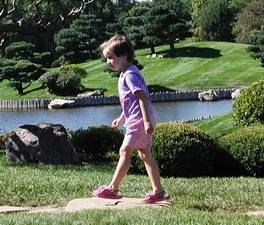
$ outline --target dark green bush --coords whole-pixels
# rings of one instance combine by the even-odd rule
[[[195,176],[212,175],[214,167],[215,151],[215,147],[214,140],[206,134],[198,129],[186,124],[180,124],[172,123],[170,124],[161,124],[157,126],[155,133],[153,137],[153,142],[152,151],[155,158],[156,159],[160,169],[161,175],[166,176],[183,176],[190,177]],[[133,157],[134,164],[133,170],[144,171],[143,164],[140,164],[138,158],[136,161]]]
[[[99,126],[97,127],[90,127],[86,129],[81,129],[71,132],[72,137],[71,142],[80,160],[86,162],[98,162],[109,161],[114,160],[118,158],[118,152],[123,140],[123,131],[115,129],[108,126]]]
[[[264,65],[264,27],[261,28],[263,29],[258,30],[254,30],[250,35],[250,42],[251,46],[248,47],[248,51],[250,51],[252,57],[261,61],[262,65]]]
[[[264,174],[264,126],[255,126],[253,127],[246,127],[238,129],[230,133],[219,138],[218,143],[223,152],[225,152],[232,158],[233,164],[231,165],[230,163],[224,162],[224,167],[229,167],[229,175],[242,175],[263,176]]]
[[[64,65],[66,66],[62,66],[60,69],[61,72],[65,73],[72,72],[76,74],[81,77],[85,77],[88,74],[86,70],[78,66],[74,65]]]
[[[233,117],[234,121],[237,125],[248,126],[255,123],[264,123],[264,106],[263,108],[264,102],[264,80],[259,81],[253,84],[248,88],[238,97],[233,106]]]
[[[10,45],[5,48],[6,57],[10,59],[14,58],[17,59],[29,59],[33,58],[33,52],[35,49],[35,45],[31,44],[33,43],[24,42],[26,41],[23,41],[19,42],[14,42],[10,44]]]
[[[48,72],[42,75],[39,79],[43,86],[45,86],[48,88],[49,92],[61,95],[72,95],[78,93],[80,89],[81,83],[81,77],[84,73],[83,69],[78,67],[61,67],[58,71]]]
[[[63,95],[69,95],[77,93],[80,87],[81,79],[79,75],[73,72],[69,72],[67,73],[61,73],[56,82],[57,88],[57,93],[59,93]]]
[[[35,63],[40,64],[47,68],[48,67],[50,66],[52,60],[52,56],[51,52],[44,52],[40,53],[34,52],[34,58],[31,60]]]

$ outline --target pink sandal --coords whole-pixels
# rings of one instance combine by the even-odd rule
[[[143,203],[152,204],[150,203],[155,203],[161,201],[169,200],[170,198],[170,196],[164,191],[162,192],[158,193],[160,194],[156,194],[152,192],[151,192],[147,194],[146,195],[144,199],[143,198]]]
[[[119,199],[123,197],[121,193],[117,190],[118,191],[113,191],[113,189],[105,185],[103,185],[93,192],[93,196],[98,197],[112,199]]]

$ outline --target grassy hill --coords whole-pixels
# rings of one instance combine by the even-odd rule
[[[161,54],[165,57],[158,59],[146,58],[150,51],[149,49],[142,49],[136,51],[137,60],[145,67],[142,71],[149,86],[152,91],[169,90],[167,89],[182,90],[209,89],[224,88],[244,87],[249,85],[253,82],[262,79],[264,71],[259,62],[250,57],[246,50],[247,45],[224,42],[183,42],[175,45],[176,48],[174,53],[170,55],[168,46],[161,46],[156,48],[157,54]],[[108,73],[104,72],[105,64],[101,59],[83,63],[78,65],[88,70],[88,76],[82,79],[82,84],[87,90],[104,89],[106,95],[113,95],[117,94],[117,78],[113,78]],[[54,98],[55,96],[50,94],[47,90],[42,88],[39,82],[35,82],[26,90],[24,95],[20,96],[9,86],[7,81],[0,82],[0,91],[1,99],[32,98]]]
[[[238,128],[234,125],[233,117],[232,119],[232,113],[228,113],[223,115],[213,117],[213,118],[206,120],[197,121],[192,123],[191,124],[199,128],[211,136],[216,138],[221,136],[232,131],[233,130]]]

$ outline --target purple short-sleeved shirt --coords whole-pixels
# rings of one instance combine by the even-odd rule
[[[143,77],[140,72],[136,66],[130,66],[125,72],[120,75],[118,83],[118,88],[120,101],[125,118],[126,135],[123,143],[130,147],[139,148],[145,148],[147,144],[151,144],[151,135],[147,135],[145,132],[143,120],[141,111],[139,103],[139,98],[135,95],[134,95],[137,90],[143,90],[147,96],[149,96],[149,92],[146,84]],[[149,100],[149,107],[152,126],[155,127],[155,119],[154,112],[151,105]]]

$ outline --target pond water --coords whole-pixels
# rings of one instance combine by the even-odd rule
[[[20,111],[0,111],[0,133],[4,133],[12,131],[17,127],[23,124],[51,123],[57,123],[62,124],[71,130],[75,130],[81,128],[87,128],[88,126],[103,125],[111,125],[112,120],[118,117],[121,113],[121,109],[119,105],[111,105],[109,106],[94,106],[75,108],[51,110],[42,110]],[[171,102],[153,103],[159,122],[163,122],[185,120],[190,120],[196,118],[220,115],[232,111],[233,100],[222,100],[220,101],[211,101],[207,102],[193,101],[185,101]]]

